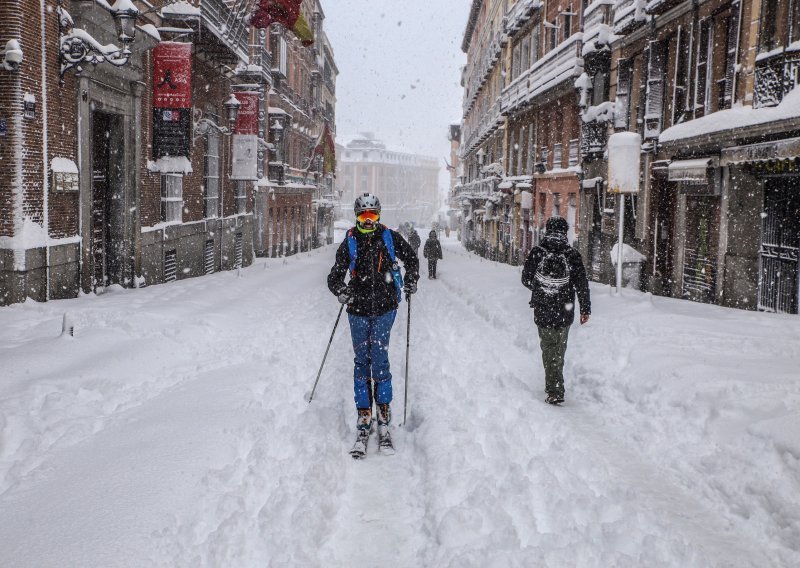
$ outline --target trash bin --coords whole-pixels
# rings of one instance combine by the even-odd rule
[[[627,244],[623,244],[622,281],[622,287],[641,290],[641,278],[642,266],[647,257]],[[618,243],[612,247],[610,254],[612,265],[616,271],[618,256]]]

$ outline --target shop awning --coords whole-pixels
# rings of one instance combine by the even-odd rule
[[[722,150],[722,165],[726,165],[750,163],[760,163],[776,161],[791,160],[800,158],[800,138],[792,138],[790,139],[740,146]]]
[[[668,167],[668,181],[683,182],[701,184],[709,183],[709,168],[713,168],[718,167],[719,161],[718,157],[698,158],[700,159],[678,160],[671,162]]]

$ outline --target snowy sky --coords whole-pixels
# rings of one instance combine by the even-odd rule
[[[326,27],[340,72],[337,83],[337,141],[344,144],[360,132],[372,132],[390,146],[440,158],[449,156],[448,125],[460,121],[462,94],[460,83],[460,71],[467,59],[460,49],[469,8],[468,0],[332,0],[323,3],[326,16]]]

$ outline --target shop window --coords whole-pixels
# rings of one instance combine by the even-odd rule
[[[215,129],[209,129],[208,133],[205,137],[204,181],[205,217],[210,218],[218,217],[219,213],[220,161],[220,135]]]
[[[167,173],[162,175],[161,180],[161,222],[182,222],[182,217],[183,201],[182,196],[183,174],[178,174]]]

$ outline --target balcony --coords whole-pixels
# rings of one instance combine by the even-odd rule
[[[462,155],[468,155],[482,142],[491,135],[502,122],[502,116],[500,112],[500,106],[499,101],[494,103],[485,115],[483,115],[477,125],[470,131],[465,133],[464,140],[463,151]]]
[[[586,8],[584,15],[584,32],[582,54],[584,56],[605,48],[618,38],[613,32],[612,23],[613,19],[612,6],[607,0],[596,0]]]
[[[800,84],[800,46],[793,50],[777,50],[759,55],[756,60],[754,95],[754,108],[777,106],[789,92]]]
[[[614,8],[613,31],[618,34],[627,32],[637,25],[643,23],[646,17],[646,4],[645,0],[616,0]]]
[[[536,10],[542,6],[540,0],[518,0],[510,10],[504,19],[504,30],[507,35],[512,36],[530,21]]]
[[[538,96],[548,92],[566,82],[572,83],[583,71],[583,60],[580,56],[582,45],[582,33],[576,33],[538,60],[534,65],[511,84],[503,90],[500,100],[502,114],[509,115],[530,104]]]
[[[197,40],[198,49],[207,52],[212,52],[215,57],[233,62],[249,61],[249,28],[243,20],[251,14],[255,0],[200,0],[196,6],[184,0],[166,6],[160,10],[164,21],[178,21],[188,24],[199,21]],[[204,34],[202,30],[208,30],[211,34]]]

